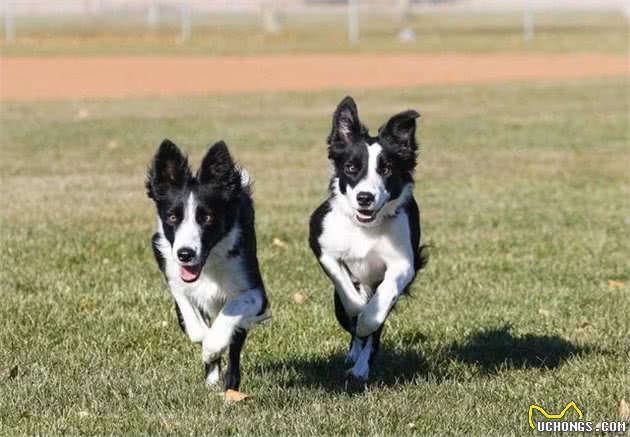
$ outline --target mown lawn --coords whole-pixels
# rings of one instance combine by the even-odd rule
[[[261,94],[201,97],[2,104],[0,144],[1,223],[0,434],[107,434],[458,435],[499,436],[532,434],[526,419],[531,402],[555,413],[574,400],[592,422],[616,418],[620,399],[630,400],[630,204],[627,80],[621,79],[439,87],[354,93],[362,116],[373,130],[392,113],[412,106],[423,113],[418,130],[422,151],[415,192],[422,208],[424,240],[431,245],[431,262],[386,324],[382,354],[366,393],[345,393],[343,378],[347,339],[333,316],[332,290],[306,245],[308,215],[324,197],[328,171],[324,142],[340,92]],[[142,190],[145,168],[157,143],[168,136],[189,151],[196,165],[208,143],[223,138],[255,178],[259,251],[274,318],[253,330],[245,347],[242,390],[256,397],[240,404],[226,404],[219,393],[203,385],[199,350],[180,333],[171,301],[150,253],[149,239],[154,226],[153,206]],[[609,280],[626,281],[622,288],[609,287]],[[307,299],[296,304],[296,292]]]
[[[260,15],[256,14],[194,14],[191,40],[186,43],[179,42],[180,31],[177,13],[164,14],[161,26],[154,31],[147,29],[144,16],[139,9],[136,13],[70,17],[72,16],[20,17],[16,19],[17,39],[12,45],[0,40],[0,50],[3,55],[46,55],[171,54],[204,55],[208,54],[239,55],[257,53],[352,52],[442,52],[447,51],[470,52],[588,52],[628,53],[628,24],[621,12],[573,12],[540,12],[535,15],[535,36],[530,42],[523,39],[523,13],[489,13],[417,14],[409,20],[409,25],[417,34],[416,41],[403,44],[396,38],[401,26],[396,10],[363,14],[360,20],[360,40],[355,46],[348,43],[347,15],[341,8],[336,14],[283,14],[281,18],[282,31],[276,35],[266,34],[262,31]],[[3,21],[0,21],[0,32],[3,32]]]

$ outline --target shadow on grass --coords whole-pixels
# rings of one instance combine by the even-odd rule
[[[364,388],[346,380],[346,372],[352,365],[345,362],[345,354],[338,353],[328,357],[314,357],[273,364],[271,368],[278,367],[289,368],[296,376],[285,384],[287,387],[302,386],[321,389],[333,392],[359,393]],[[372,370],[369,385],[390,386],[412,384],[419,375],[427,374],[428,363],[424,356],[414,351],[400,352],[382,348]]]
[[[512,326],[508,324],[500,327],[478,331],[471,335],[462,343],[454,343],[450,348],[449,355],[455,360],[478,367],[483,374],[494,374],[500,370],[515,369],[551,369],[559,367],[563,362],[578,355],[590,352],[592,348],[578,346],[558,336],[526,334],[521,336],[512,335]]]
[[[370,374],[369,386],[391,386],[415,384],[425,381],[440,382],[446,380],[459,380],[463,377],[469,379],[460,372],[452,373],[451,364],[457,362],[477,367],[482,375],[493,375],[500,371],[515,369],[551,369],[559,367],[566,361],[578,355],[591,352],[592,348],[578,346],[558,336],[526,334],[517,336],[512,333],[512,328],[510,324],[499,327],[480,330],[467,337],[463,342],[455,342],[450,345],[426,350],[426,354],[419,350],[427,347],[424,337],[416,333],[404,334],[402,340],[405,349],[395,348],[385,341]],[[327,390],[333,392],[359,392],[363,390],[349,390],[346,382],[345,373],[352,366],[345,362],[345,354],[337,353],[328,357],[308,357],[270,364],[272,370],[289,370],[293,376],[284,384],[289,387],[303,386]]]

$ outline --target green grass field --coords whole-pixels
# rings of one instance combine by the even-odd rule
[[[0,307],[0,434],[102,434],[463,435],[494,436],[531,435],[526,416],[532,402],[554,413],[574,400],[592,422],[616,418],[620,399],[630,400],[630,295],[628,83],[621,79],[436,87],[354,93],[364,120],[373,130],[392,113],[412,106],[424,113],[418,128],[422,151],[415,190],[422,210],[424,240],[431,245],[431,262],[386,324],[382,353],[367,393],[345,393],[343,379],[347,337],[334,319],[331,287],[307,246],[308,215],[324,198],[328,172],[324,142],[333,108],[342,96],[339,92],[233,95],[201,97],[1,104],[0,177],[2,192],[0,265],[3,303]],[[142,189],[146,166],[157,144],[167,136],[189,151],[196,166],[208,142],[225,138],[238,160],[255,176],[259,254],[274,317],[252,331],[244,352],[242,389],[256,398],[239,404],[226,404],[217,389],[209,391],[203,384],[199,350],[178,329],[172,303],[151,254],[149,241],[154,225],[154,208]],[[624,288],[608,288],[609,279],[627,282]],[[294,293],[304,294],[305,303],[295,303]],[[275,237],[287,243],[286,248],[272,244]]]
[[[174,14],[165,16],[162,26],[157,31],[148,31],[141,14],[122,16],[67,17],[21,18],[16,19],[17,39],[13,45],[7,45],[0,41],[0,48],[4,56],[21,55],[196,54],[222,54],[231,55],[263,53],[346,52],[439,52],[448,51],[471,52],[593,52],[628,53],[628,23],[621,13],[537,13],[535,39],[524,42],[522,32],[522,14],[423,14],[413,17],[409,24],[417,32],[417,41],[405,44],[400,43],[396,37],[401,25],[395,15],[365,14],[361,19],[359,43],[355,46],[348,45],[347,18],[343,13],[323,15],[289,15],[282,18],[282,32],[276,36],[262,33],[259,15],[195,15],[191,42],[184,44],[178,43],[179,25]]]

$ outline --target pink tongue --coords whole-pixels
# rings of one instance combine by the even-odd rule
[[[185,281],[191,281],[195,280],[198,276],[199,272],[197,267],[195,265],[194,267],[188,266],[180,266],[180,277]]]

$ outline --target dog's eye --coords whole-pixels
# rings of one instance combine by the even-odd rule
[[[381,172],[383,176],[387,176],[391,175],[392,171],[392,168],[390,164],[385,164],[387,165],[384,165]]]
[[[346,173],[353,174],[357,173],[358,171],[358,166],[353,163],[346,163],[345,168]]]
[[[203,218],[204,223],[209,224],[213,222],[214,221],[214,217],[212,213],[208,213],[204,215]]]
[[[177,222],[177,216],[174,214],[169,214],[167,217],[168,222],[172,224],[173,224]]]

